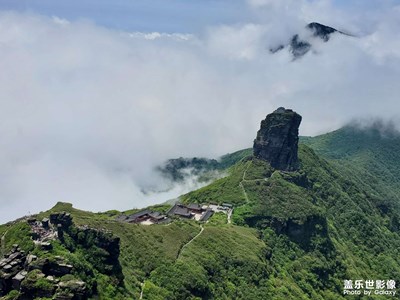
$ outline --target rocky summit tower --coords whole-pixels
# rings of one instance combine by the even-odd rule
[[[280,107],[271,114],[267,115],[266,119],[261,122],[260,130],[257,133],[253,148],[254,156],[268,161],[273,168],[285,171],[293,171],[299,169],[298,154],[298,129],[302,119],[302,117],[291,109],[287,109]]]

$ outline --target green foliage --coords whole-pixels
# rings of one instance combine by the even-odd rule
[[[261,181],[266,179],[270,177],[272,174],[274,170],[269,164],[269,163],[263,160],[253,157],[252,157],[250,161],[251,161],[247,166],[246,172],[244,177],[245,181],[254,181],[258,180]]]
[[[54,290],[54,286],[53,283],[48,280],[49,279],[44,278],[44,274],[39,270],[33,270],[28,273],[26,277],[22,282],[21,284],[24,290],[29,291],[29,296],[37,296],[41,295],[44,296],[44,295],[48,296],[52,295]]]
[[[238,202],[233,215],[233,223],[244,226],[249,225],[260,229],[260,234],[267,245],[265,255],[269,257],[273,271],[265,287],[272,299],[342,299],[343,280],[350,278],[398,278],[400,269],[399,250],[399,210],[390,187],[399,177],[399,170],[390,166],[397,179],[386,179],[391,185],[386,185],[384,180],[374,178],[376,174],[367,173],[375,169],[375,165],[354,163],[352,156],[343,156],[337,161],[331,158],[327,161],[318,157],[312,149],[301,145],[299,151],[301,169],[297,172],[271,172],[270,166],[265,162],[254,159],[243,160],[230,170],[230,174],[226,178],[185,196],[186,201],[206,202],[206,198],[218,202],[228,194],[240,193],[237,187],[241,182],[250,202]],[[183,252],[182,257],[199,242],[200,237]],[[348,147],[355,147],[348,138],[343,154],[349,151]],[[226,276],[219,283],[220,287],[226,280]],[[267,234],[266,229],[273,230]],[[339,143],[335,142],[330,148]]]
[[[252,153],[252,149],[246,149],[222,156],[219,160],[214,159],[200,158],[195,157],[193,158],[180,158],[168,160],[164,165],[159,167],[158,169],[164,177],[171,179],[173,181],[181,181],[185,179],[186,170],[190,169],[192,174],[197,175],[200,182],[207,182],[219,177],[217,174],[231,167],[244,158],[250,156]]]
[[[13,290],[11,291],[5,296],[1,298],[0,299],[3,300],[17,300],[19,296],[19,292],[17,290]]]
[[[207,225],[208,226],[213,225],[211,226],[222,225],[227,224],[227,216],[226,214],[222,212],[217,212],[219,213],[214,213],[212,217],[208,220]]]
[[[252,147],[247,149],[241,150],[228,154],[222,156],[220,160],[219,167],[219,169],[224,170],[233,166],[240,161],[252,155],[253,151]]]
[[[137,299],[140,292],[140,284],[153,270],[162,265],[175,261],[181,247],[198,233],[198,226],[194,226],[193,222],[187,222],[175,221],[169,225],[144,226],[140,225],[118,222],[102,214],[96,214],[75,209],[72,206],[65,203],[59,203],[49,212],[56,212],[65,211],[71,213],[74,223],[78,225],[88,225],[94,228],[100,228],[108,230],[120,238],[120,254],[119,259],[124,277],[124,290],[116,289],[113,288],[114,283],[112,277],[100,275],[98,266],[103,263],[99,258],[98,248],[82,247],[76,244],[76,242],[69,234],[65,234],[64,246],[73,253],[66,253],[55,243],[53,255],[57,255],[56,252],[65,257],[73,264],[76,270],[76,276],[88,282],[93,276],[98,285],[99,294],[110,299],[118,299],[122,297],[132,298]],[[77,239],[87,243],[97,239],[92,236],[82,236],[75,232]],[[154,206],[153,210],[162,210],[170,206]],[[122,296],[121,294],[128,294],[132,296]],[[120,296],[114,296],[116,292]],[[50,214],[47,211],[45,215]]]
[[[143,299],[146,300],[164,300],[169,298],[167,297],[171,297],[171,292],[164,288],[162,288],[156,285],[147,279],[144,283],[143,290]]]
[[[243,175],[246,169],[251,162],[245,159],[243,159],[229,170],[229,176],[219,179],[207,186],[198,190],[189,193],[181,197],[181,201],[187,203],[191,202],[204,203],[216,203],[221,204],[225,202],[231,203],[237,205],[244,204],[246,200],[241,189],[239,185],[243,178]]]
[[[183,250],[178,260],[173,264],[163,266],[153,271],[150,277],[152,291],[158,291],[157,286],[164,294],[164,299],[198,299],[229,299],[265,299],[263,298],[254,298],[248,295],[267,295],[266,288],[258,286],[264,283],[268,273],[268,265],[264,258],[264,244],[257,237],[256,230],[233,226],[207,226],[202,233]],[[146,288],[143,294],[146,298]]]
[[[307,190],[284,179],[280,172],[276,171],[267,181],[247,181],[243,183],[250,201],[254,206],[253,215],[258,216],[269,216],[284,220],[288,220],[290,218],[305,220],[307,216],[321,214],[321,210],[313,204],[313,199]]]
[[[303,138],[302,142],[308,145],[315,150],[318,154],[327,159],[349,175],[357,175],[359,181],[364,184],[365,188],[375,192],[382,193],[398,202],[400,199],[400,153],[398,150],[400,147],[400,135],[389,128],[382,127],[379,123],[363,129],[352,126],[347,126],[335,131],[320,136]]]
[[[35,247],[31,238],[31,231],[29,225],[24,221],[19,221],[14,224],[4,225],[1,226],[2,229],[0,233],[0,237],[2,237],[2,246],[0,251],[4,251],[3,255],[8,252],[11,248],[13,244],[17,244],[25,251],[30,251]],[[4,242],[4,248],[3,246]]]
[[[217,213],[203,226],[204,230],[199,235],[199,225],[193,221],[174,220],[173,224],[146,226],[116,222],[117,211],[96,214],[78,210],[66,203],[58,203],[51,212],[67,211],[71,213],[76,224],[107,229],[120,238],[121,250],[119,260],[124,277],[124,284],[119,286],[112,270],[107,270],[104,250],[98,247],[96,235],[73,231],[65,235],[64,243],[54,242],[52,251],[32,250],[41,258],[53,259],[57,255],[65,257],[75,268],[73,274],[62,277],[63,282],[79,277],[93,286],[96,282],[100,299],[138,299],[142,289],[144,299],[158,300],[191,299],[314,299],[318,300],[349,299],[353,300],[362,298],[342,295],[343,279],[400,279],[400,169],[399,138],[392,134],[383,136],[375,130],[363,132],[352,128],[346,128],[316,138],[303,138],[299,148],[300,170],[295,172],[276,172],[264,161],[252,157],[250,148],[226,156],[208,165],[212,168],[226,171],[228,175],[205,187],[182,196],[183,202],[214,203],[230,202],[234,204],[233,224],[227,224],[225,214]],[[5,234],[7,248],[17,241],[29,250],[31,246],[30,233],[24,222],[0,226],[0,235]],[[36,278],[33,284],[46,288],[46,279]],[[165,212],[169,205],[153,206],[152,210]],[[204,161],[198,159],[194,161],[199,167]],[[385,297],[375,296],[370,299],[385,299]],[[39,216],[48,216],[48,211]]]
[[[246,224],[246,220],[247,220],[253,216],[254,216],[254,211],[252,206],[250,205],[241,205],[243,206],[236,207],[234,208],[234,212],[232,216],[232,222],[237,225],[244,226],[248,226],[247,222]]]
[[[53,283],[48,280],[44,278],[38,278],[34,284],[33,283],[34,288],[39,289],[37,290],[41,290],[52,291],[53,289]]]
[[[101,295],[101,299],[108,300],[119,299],[124,297],[128,297],[122,287],[118,287],[118,284],[111,278],[103,274],[99,274],[98,276],[97,274],[97,281],[98,287],[97,285],[99,295]]]

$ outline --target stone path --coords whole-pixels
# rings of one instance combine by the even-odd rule
[[[243,182],[253,182],[262,180],[267,181],[268,181],[268,178],[263,178],[247,180],[245,179],[247,170],[248,170],[251,165],[251,161],[243,173],[242,180],[239,184],[243,192],[246,202],[248,203],[250,202],[246,191],[244,187]],[[229,221],[228,222],[229,224]]]
[[[143,292],[145,284],[145,282],[144,282],[142,283],[141,284],[141,289],[140,298],[138,299],[143,299]]]
[[[248,203],[250,202],[247,194],[244,187],[243,182],[244,182],[247,180],[245,179],[246,173],[251,164],[251,162],[250,162],[243,173],[242,180],[239,184],[239,185],[241,188],[243,192],[246,202]]]
[[[202,234],[203,230],[204,232],[204,228],[201,224],[200,227],[201,229],[199,233],[188,242],[184,245],[182,246],[177,257],[177,261],[179,259],[185,247],[186,247]]]
[[[231,218],[233,210],[231,209],[230,209],[227,214],[227,223],[230,224],[231,224]]]

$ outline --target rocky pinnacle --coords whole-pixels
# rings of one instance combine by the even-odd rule
[[[273,168],[285,171],[293,171],[299,169],[298,154],[298,129],[302,119],[302,117],[291,109],[287,109],[280,107],[271,114],[267,115],[266,119],[261,122],[260,130],[257,132],[257,136],[254,141],[253,152],[255,157],[268,161]]]

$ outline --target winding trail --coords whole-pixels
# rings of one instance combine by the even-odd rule
[[[143,293],[145,282],[141,283],[141,289],[140,298],[138,299],[143,299]]]
[[[201,230],[200,231],[197,235],[193,237],[190,241],[183,245],[180,250],[177,257],[177,261],[179,259],[184,249],[185,248],[197,238],[201,235],[204,230],[204,228],[201,224],[200,226]]]
[[[185,247],[186,247],[202,234],[203,230],[204,232],[204,228],[201,224],[200,227],[201,228],[200,232],[189,241],[181,247],[177,256],[176,260],[178,260],[180,258],[181,254],[183,251]],[[143,295],[144,291],[145,281],[141,283],[141,290],[139,299],[143,299]]]
[[[254,179],[249,180],[245,179],[247,170],[248,170],[251,165],[251,161],[243,173],[242,179],[239,185],[243,192],[246,202],[248,203],[250,202],[246,191],[243,184],[245,182],[254,182],[264,180],[264,181],[268,181],[268,178],[264,178]],[[228,218],[228,222],[229,224],[229,220]]]
[[[244,187],[243,182],[244,182],[247,180],[245,179],[246,173],[251,164],[250,162],[243,173],[242,180],[239,184],[239,185],[241,188],[243,192],[246,202],[248,203],[250,202],[248,196]]]
[[[231,224],[231,218],[233,210],[234,209],[230,209],[227,214],[227,223],[230,224]]]

